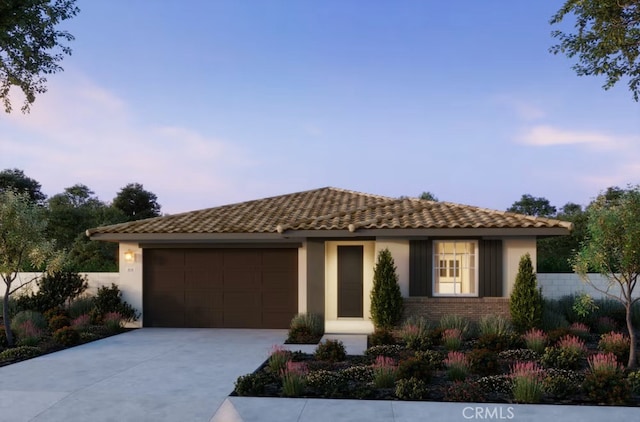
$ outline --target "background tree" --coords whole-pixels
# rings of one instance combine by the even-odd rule
[[[537,281],[530,255],[527,253],[520,259],[518,272],[510,298],[509,303],[511,317],[514,328],[520,332],[524,332],[530,329],[541,325],[542,317],[543,298],[540,290],[537,286]]]
[[[552,46],[550,50],[553,54],[564,53],[570,58],[577,56],[578,62],[572,67],[579,76],[588,75],[604,75],[606,79],[603,89],[609,89],[624,77],[629,79],[628,86],[636,102],[640,99],[640,0],[568,0],[551,19],[551,24],[560,24],[568,14],[576,17],[575,33],[568,33],[558,30],[552,32],[553,37],[559,39],[559,44]]]
[[[161,206],[157,202],[157,196],[151,192],[144,190],[143,185],[138,183],[130,183],[121,189],[113,201],[113,206],[122,211],[129,221],[139,220],[147,218],[156,217],[160,215]]]
[[[371,317],[376,328],[388,329],[394,326],[400,320],[402,313],[403,301],[398,283],[398,277],[395,264],[391,254],[387,248],[379,252],[376,264],[374,270],[373,287],[370,295],[371,301]]]
[[[575,257],[575,270],[585,282],[608,297],[618,301],[624,305],[626,312],[626,323],[630,338],[630,349],[628,367],[632,368],[636,367],[636,334],[633,326],[632,315],[634,304],[640,301],[640,297],[633,297],[634,292],[640,272],[640,187],[636,186],[623,192],[619,198],[611,200],[604,194],[597,198],[590,206],[587,227],[587,238],[582,247]],[[606,277],[609,283],[605,290],[592,283],[588,273],[592,270]],[[612,286],[620,289],[618,294],[611,291]]]
[[[8,191],[0,193],[0,275],[5,285],[3,301],[3,320],[8,344],[12,346],[14,340],[10,329],[9,302],[10,297],[15,291],[36,280],[32,279],[22,282],[17,286],[13,284],[17,277],[18,272],[42,268],[46,263],[48,269],[57,269],[61,264],[61,256],[53,259],[55,252],[54,243],[45,239],[46,221],[43,208],[32,203],[27,195]]]
[[[52,74],[62,70],[59,63],[65,55],[71,55],[71,49],[60,42],[74,40],[70,33],[56,29],[59,23],[76,15],[80,11],[75,5],[75,0],[11,0],[0,2],[0,95],[7,113],[11,112],[12,108],[9,95],[12,86],[18,87],[26,97],[21,111],[26,112],[35,100],[36,95],[46,92],[46,79],[43,75]]]
[[[555,236],[537,239],[537,272],[556,273],[554,272],[567,273],[573,272],[572,260],[575,253],[580,247],[585,238],[587,217],[587,212],[581,205],[573,203],[567,203],[561,209],[554,218],[561,220],[568,221],[573,224],[573,229],[569,236]]]
[[[436,202],[439,201],[438,199],[432,192],[428,191],[425,191],[420,194],[419,199],[423,200],[427,200]]]
[[[513,203],[511,207],[506,210],[510,212],[518,213],[532,216],[551,217],[556,214],[556,207],[551,205],[548,199],[541,197],[534,197],[528,194],[523,194],[520,200]]]
[[[21,193],[26,193],[32,202],[39,204],[43,204],[47,196],[41,192],[41,187],[40,183],[24,174],[23,170],[15,169],[6,169],[0,172],[0,192],[11,190]]]
[[[77,184],[64,190],[64,192],[51,197],[48,202],[48,218],[49,222],[47,232],[49,238],[55,241],[58,249],[68,251],[67,270],[79,272],[102,271],[117,271],[117,244],[108,242],[92,242],[85,236],[85,230],[102,225],[123,222],[127,220],[121,211],[100,201],[86,185]]]

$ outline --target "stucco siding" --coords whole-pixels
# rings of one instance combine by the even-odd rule
[[[390,251],[396,265],[399,285],[403,297],[409,297],[409,261],[410,249],[408,240],[402,240],[378,238],[375,245],[375,260],[377,261],[378,253],[386,248]]]
[[[534,268],[536,268],[536,241],[535,237],[528,237],[524,238],[504,238],[503,241],[503,287],[502,291],[504,297],[509,297],[513,289],[514,282],[518,272],[519,264],[521,257],[527,253],[530,254]]]

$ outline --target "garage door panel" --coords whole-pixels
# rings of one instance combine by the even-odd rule
[[[245,268],[252,267],[257,268],[261,266],[261,256],[258,250],[250,249],[229,249],[224,251],[223,264],[224,268]]]
[[[260,279],[260,275],[256,270],[248,269],[225,269],[224,274],[224,290],[251,290],[260,289],[261,280]]]
[[[144,250],[143,271],[144,288],[143,293],[144,320],[145,326],[190,327],[267,328],[287,328],[291,318],[297,311],[297,249],[152,249]]]

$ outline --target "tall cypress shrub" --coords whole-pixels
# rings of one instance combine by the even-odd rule
[[[371,293],[371,316],[376,329],[391,328],[400,320],[402,313],[403,301],[398,283],[398,278],[394,261],[390,252],[387,248],[379,252],[374,270],[373,287]]]
[[[511,317],[514,328],[519,331],[522,332],[541,325],[543,301],[541,290],[537,286],[537,280],[529,253],[527,253],[520,259],[518,272],[509,304]]]

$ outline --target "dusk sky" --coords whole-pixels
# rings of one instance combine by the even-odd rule
[[[547,52],[554,43],[549,19],[564,1],[460,1],[228,0],[79,0],[80,14],[61,25],[77,38],[69,44],[74,52],[61,63],[65,71],[48,77],[49,92],[38,97],[29,115],[20,113],[22,98],[15,92],[13,114],[0,113],[0,169],[18,168],[41,183],[43,192],[50,197],[79,182],[88,186],[104,201],[111,201],[121,187],[135,181],[156,194],[164,213],[174,213],[328,186],[390,196],[416,196],[430,190],[441,200],[504,210],[526,193],[545,197],[559,207],[570,201],[585,205],[606,186],[640,184],[640,103],[634,102],[624,80],[608,92],[601,88],[604,78],[577,76],[571,68],[574,60]]]

